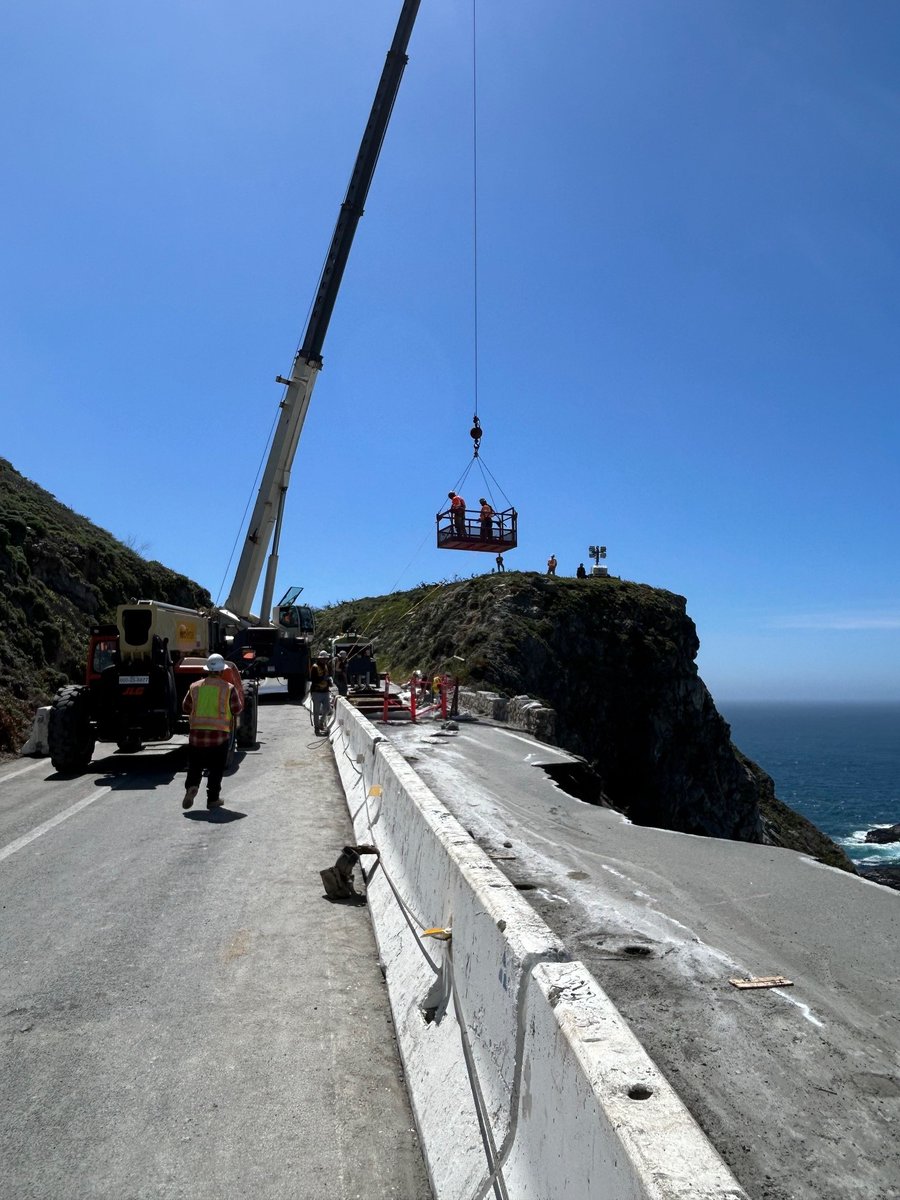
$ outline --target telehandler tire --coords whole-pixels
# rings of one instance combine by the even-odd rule
[[[306,675],[298,673],[296,674],[288,674],[286,677],[288,698],[296,700],[304,701],[307,695],[308,681]]]
[[[78,771],[90,763],[95,747],[95,737],[90,718],[90,700],[87,688],[76,685],[69,685],[59,690],[51,706],[48,730],[48,742],[52,764],[56,771],[63,773]]]

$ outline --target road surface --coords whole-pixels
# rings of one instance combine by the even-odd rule
[[[586,963],[754,1200],[898,1200],[900,1184],[900,893],[819,865],[790,851],[631,826],[619,813],[586,804],[561,791],[540,764],[577,761],[525,735],[484,722],[460,724],[459,733],[446,734],[436,724],[391,725],[387,731],[414,768],[524,893],[577,957]],[[794,985],[775,991],[737,991],[728,978],[784,974]]]
[[[305,709],[269,701],[259,709],[260,748],[243,754],[222,788],[226,809],[208,814],[202,793],[192,811],[181,812],[185,750],[170,743],[129,757],[104,746],[86,773],[63,780],[46,760],[22,759],[0,765],[0,1033],[0,1194],[13,1200],[129,1200],[148,1197],[184,1200],[387,1197],[428,1200],[431,1195],[411,1118],[367,910],[325,901],[318,870],[332,864],[352,833],[328,741],[313,738]]]

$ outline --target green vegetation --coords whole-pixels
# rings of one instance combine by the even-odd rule
[[[208,593],[190,580],[153,561],[146,560],[105,531],[63,505],[36,484],[22,476],[5,460],[0,458],[0,752],[16,752],[27,735],[35,709],[66,683],[82,681],[90,625],[114,619],[116,606],[133,598],[151,598],[197,608],[211,603]]]

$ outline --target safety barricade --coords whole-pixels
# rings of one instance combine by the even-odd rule
[[[346,703],[340,702],[333,742],[358,841],[378,846],[381,859],[368,878],[368,898],[414,1112],[436,1200],[483,1200],[487,1197],[582,1200],[708,1200],[746,1196],[592,976],[581,963],[568,961],[564,946],[389,742]]]

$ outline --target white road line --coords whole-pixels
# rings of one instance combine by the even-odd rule
[[[111,787],[97,788],[96,793],[82,799],[44,823],[36,827],[31,831],[0,849],[0,861],[6,859],[38,838],[56,826],[90,805],[111,791]]]
[[[0,783],[2,783],[15,778],[40,766],[47,766],[49,763],[40,758],[30,764],[15,771],[0,776]]]
[[[561,751],[544,743],[524,737],[504,729],[498,730],[505,735],[525,743],[534,749],[553,754],[566,758],[572,758],[567,752]]]

